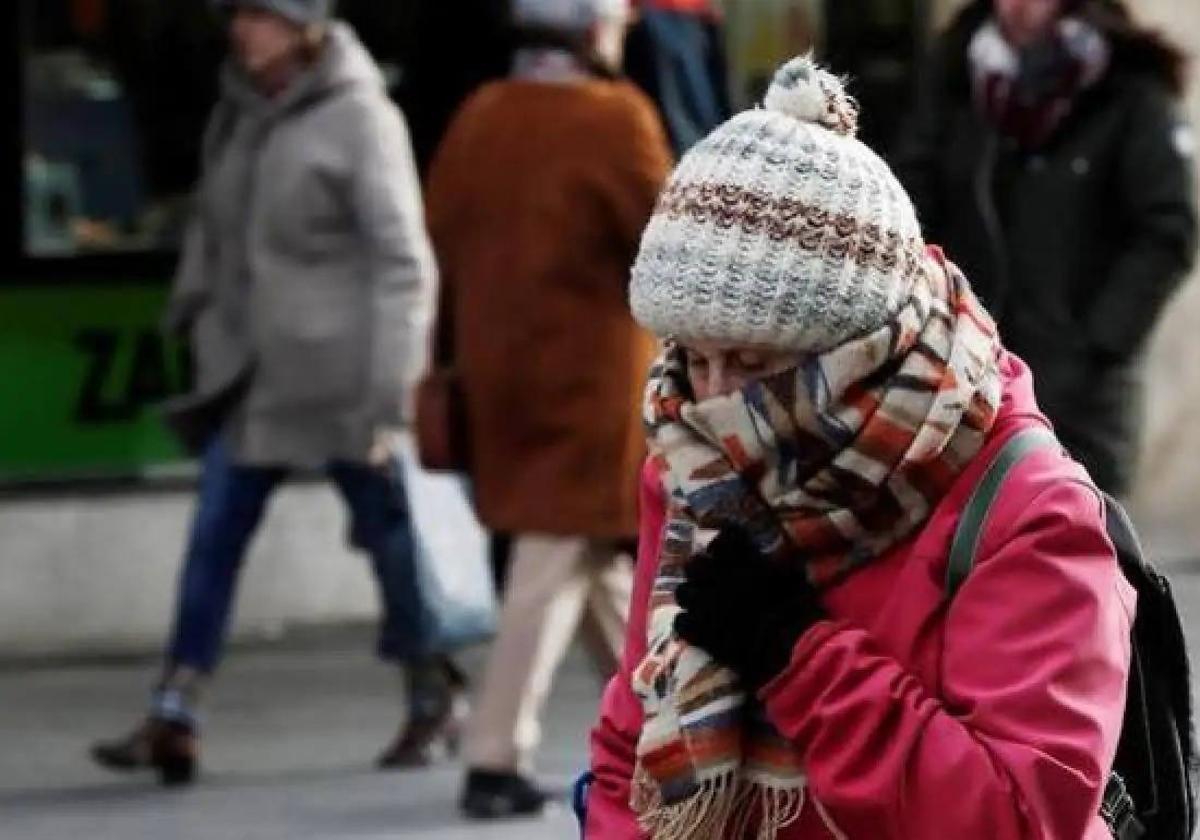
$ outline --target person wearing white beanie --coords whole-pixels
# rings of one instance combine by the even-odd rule
[[[1118,567],[1099,493],[1083,469],[1065,454],[1036,405],[1029,368],[1002,348],[994,325],[957,267],[923,241],[914,207],[885,163],[855,137],[858,110],[840,80],[805,57],[781,67],[762,105],[722,124],[684,157],[660,197],[632,271],[630,298],[635,317],[664,342],[647,384],[643,412],[650,454],[643,473],[639,554],[625,655],[605,693],[594,734],[585,838],[813,840],[874,837],[896,840],[1109,836],[1101,804],[1122,727],[1135,593]],[[967,533],[967,566],[949,562],[951,539],[963,521],[978,529]]]

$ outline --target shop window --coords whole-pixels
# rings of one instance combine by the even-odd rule
[[[187,197],[196,178],[205,119],[215,97],[222,38],[207,0],[24,0],[22,8],[25,31],[22,82],[23,120],[23,245],[28,257],[51,257],[169,250],[178,244],[188,205]]]

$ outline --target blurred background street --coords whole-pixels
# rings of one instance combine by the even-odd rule
[[[1172,580],[1193,658],[1200,649],[1200,302],[1194,169],[1200,113],[1200,61],[1198,0],[1063,0],[1053,26],[1022,44],[997,10],[1054,4],[965,0],[183,0],[15,0],[0,8],[7,43],[0,137],[0,840],[383,840],[537,840],[578,836],[569,787],[588,762],[588,735],[624,633],[631,578],[625,554],[637,542],[644,374],[660,345],[634,321],[624,288],[671,164],[734,112],[759,105],[779,64],[809,50],[841,77],[861,108],[858,137],[897,171],[927,242],[944,243],[994,317],[1005,344],[1033,367],[1039,402],[1067,448],[1130,510],[1151,556]],[[442,762],[439,750],[461,735],[456,713],[467,694],[482,709],[470,756]],[[152,771],[122,776],[123,764],[191,769],[200,743],[198,783],[163,790]],[[459,797],[474,784],[486,810],[495,822],[470,822]],[[383,750],[426,769],[376,770]],[[471,109],[485,87],[508,104]],[[1161,96],[1122,86],[1127,71]],[[455,133],[461,114],[481,121]]]
[[[463,771],[458,763],[416,772],[378,772],[370,765],[382,742],[393,734],[399,707],[395,675],[380,667],[370,654],[371,634],[364,629],[302,634],[290,643],[233,652],[208,705],[202,785],[164,794],[148,775],[131,779],[110,775],[86,761],[85,746],[98,733],[128,725],[128,709],[142,701],[142,687],[154,676],[154,662],[75,664],[47,667],[0,666],[0,822],[0,838],[7,840],[56,840],[84,836],[107,840],[317,840],[379,840],[393,838],[536,840],[576,836],[575,820],[567,804],[566,791],[586,763],[586,737],[596,711],[598,680],[583,656],[573,655],[555,685],[540,763],[543,779],[560,801],[541,818],[483,825],[465,822],[456,809]]]
[[[0,825],[3,840],[54,840],[85,836],[102,840],[381,840],[387,838],[534,840],[574,837],[577,830],[566,797],[571,783],[586,762],[586,739],[595,714],[598,680],[583,656],[576,650],[556,682],[547,717],[541,776],[558,800],[543,817],[482,825],[464,821],[455,808],[462,774],[458,763],[427,771],[382,773],[369,766],[382,738],[395,726],[397,703],[394,676],[378,666],[369,653],[371,635],[364,629],[300,633],[288,643],[256,645],[234,652],[210,698],[203,785],[165,794],[148,779],[112,777],[84,760],[83,747],[94,734],[125,725],[129,706],[140,701],[139,688],[154,675],[153,662],[65,664],[50,667],[0,666]],[[1169,565],[1193,650],[1200,647],[1200,562]],[[1200,681],[1193,673],[1193,695],[1200,698]],[[468,664],[477,669],[479,656],[471,656]]]

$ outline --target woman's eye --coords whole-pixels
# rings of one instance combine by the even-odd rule
[[[749,374],[760,373],[768,367],[766,361],[758,358],[741,358],[737,360],[737,368],[743,372]]]

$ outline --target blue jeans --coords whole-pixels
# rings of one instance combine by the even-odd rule
[[[170,664],[208,673],[216,667],[224,645],[238,574],[249,542],[260,523],[269,498],[288,473],[286,469],[239,466],[232,462],[227,444],[218,437],[203,456],[198,503],[180,579],[174,629],[168,653]],[[383,603],[383,618],[378,651],[385,660],[403,662],[427,658],[443,651],[428,650],[421,593],[414,566],[415,544],[404,485],[397,467],[387,471],[362,464],[334,461],[326,468],[351,512],[351,543],[369,554]]]
[[[625,67],[628,76],[657,103],[675,152],[681,155],[730,116],[731,110],[727,90],[727,77],[721,31],[716,23],[706,17],[689,13],[650,9],[645,9],[628,37]]]

